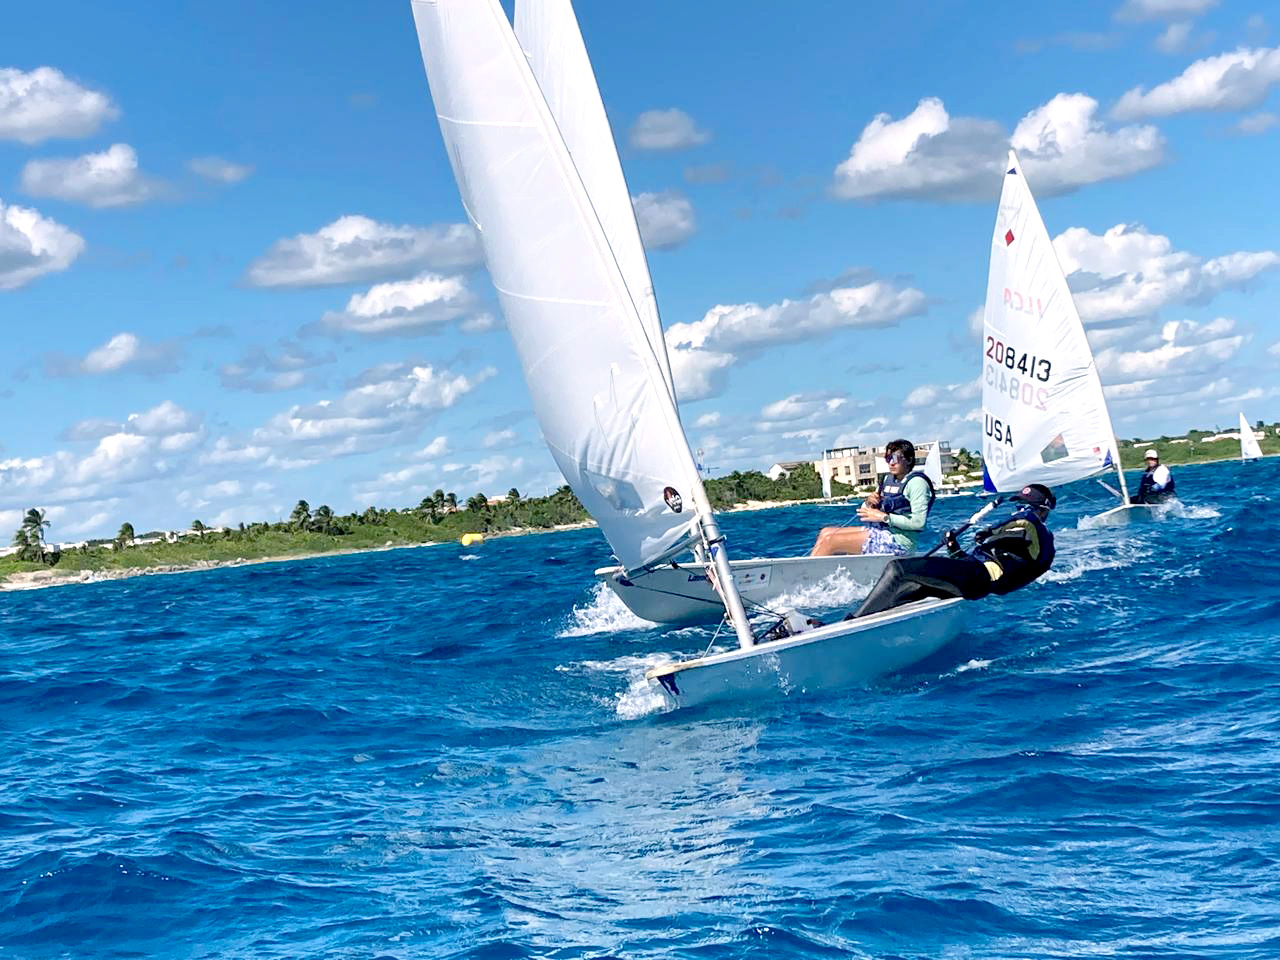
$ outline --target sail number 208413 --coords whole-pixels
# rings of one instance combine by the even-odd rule
[[[984,365],[985,382],[987,386],[1001,394],[1041,411],[1047,411],[1048,388],[1035,384],[1031,379],[1021,379],[1016,376],[1007,376],[1003,367],[998,367],[989,363]]]
[[[1017,370],[1025,376],[1044,382],[1049,381],[1051,370],[1051,363],[1048,359],[1036,357],[1025,352],[1021,352],[1012,346],[1008,346],[991,336],[985,336],[986,346],[985,356],[991,359],[998,365],[1002,365],[1009,370]]]

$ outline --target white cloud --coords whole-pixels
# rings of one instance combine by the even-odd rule
[[[365,452],[398,440],[409,439],[420,430],[426,415],[451,407],[496,373],[491,367],[469,376],[425,365],[401,365],[370,370],[359,383],[336,400],[326,400],[313,404],[292,406],[252,432],[252,448],[266,447],[281,458],[289,458],[335,457]]]
[[[130,332],[123,332],[113,336],[105,343],[91,350],[84,358],[79,360],[62,354],[52,353],[45,356],[45,372],[49,376],[99,375],[121,373],[135,373],[154,376],[177,371],[182,353],[181,345],[175,341],[147,341]]]
[[[238,363],[226,364],[218,369],[222,386],[232,389],[264,393],[295,389],[310,382],[308,370],[333,362],[336,358],[332,352],[314,353],[294,342],[281,340],[274,350],[258,346],[248,350]]]
[[[1097,117],[1098,102],[1083,94],[1060,94],[1023,117],[1010,138],[995,120],[950,116],[939,98],[923,98],[912,113],[897,121],[881,113],[865,127],[846,160],[835,169],[834,194],[845,199],[923,198],[950,201],[992,199],[999,191],[1005,151],[1009,145],[1018,151],[1028,178],[1040,196],[1064,193],[1083,185],[1132,175],[1159,165],[1164,159],[1164,139],[1153,126],[1133,126],[1110,130]]]
[[[445,455],[449,452],[449,444],[446,436],[441,435],[436,437],[422,449],[415,454],[416,457],[421,458],[430,459]]]
[[[1123,94],[1111,111],[1112,116],[1121,119],[1167,116],[1192,111],[1238,110],[1258,105],[1264,100],[1271,87],[1280,81],[1280,48],[1240,48],[1235,51],[1199,60],[1191,64],[1177,77],[1148,90],[1139,85]]]
[[[1264,133],[1273,128],[1280,122],[1280,116],[1271,112],[1261,111],[1241,118],[1235,125],[1235,131],[1244,135],[1258,135]]]
[[[196,157],[189,161],[188,168],[194,173],[203,178],[212,182],[227,184],[234,184],[242,181],[252,174],[253,166],[238,164],[217,156]]]
[[[85,244],[82,237],[59,223],[41,216],[35,209],[6,205],[0,200],[0,290],[16,289],[45,274],[66,269],[83,251]]]
[[[661,193],[642,193],[631,198],[645,247],[656,250],[671,250],[682,244],[697,231],[693,205],[689,199],[677,191],[669,190]]]
[[[753,303],[715,306],[698,321],[671,325],[665,335],[669,346],[714,350],[754,349],[773,344],[801,342],[844,329],[861,329],[893,326],[903,318],[922,313],[928,303],[925,294],[913,288],[900,288],[884,281],[875,280],[855,287],[840,287],[800,300],[783,299],[780,303],[764,306]]]
[[[247,272],[247,281],[254,286],[272,287],[277,286],[301,287],[377,281],[406,275],[426,268],[443,269],[470,268],[482,262],[476,235],[469,225],[458,224],[418,227],[381,223],[364,216],[350,215],[342,217],[312,234],[301,234],[277,241],[268,252],[251,264]]]
[[[680,150],[703,144],[712,139],[709,132],[699,129],[691,116],[678,108],[647,110],[639,116],[630,133],[630,143],[634,148],[646,150]]]
[[[364,293],[352,295],[343,311],[332,311],[325,314],[318,329],[330,332],[350,332],[368,335],[385,335],[414,336],[436,331],[448,323],[468,315],[477,306],[477,299],[460,276],[441,276],[430,273],[424,273],[410,280],[377,284]]]
[[[490,449],[511,446],[517,442],[518,437],[515,431],[509,428],[490,432],[484,437],[483,444],[484,447]]]
[[[759,413],[764,424],[794,424],[798,422],[810,422],[828,418],[847,405],[849,398],[842,396],[834,396],[825,394],[792,394],[778,401],[765,405]]]
[[[126,429],[130,432],[146,436],[156,436],[163,437],[194,432],[200,427],[202,418],[184,409],[171,401],[167,400],[155,407],[142,413],[131,414],[126,421]]]
[[[1189,45],[1193,24],[1189,21],[1177,21],[1169,24],[1165,30],[1154,42],[1156,49],[1163,53],[1174,54],[1184,51]]]
[[[1144,21],[1178,19],[1199,16],[1218,4],[1218,0],[1126,0],[1115,13],[1117,20],[1134,21]]]
[[[721,413],[717,411],[715,411],[700,415],[695,422],[695,427],[704,429],[713,427],[717,425],[721,422]]]
[[[1278,341],[1271,345],[1267,350],[1268,353],[1273,356],[1280,357],[1280,341]]]
[[[1097,322],[1116,321],[1152,315],[1172,303],[1206,302],[1224,290],[1241,288],[1262,273],[1280,266],[1280,251],[1239,252],[1205,260],[1193,254],[1174,250],[1168,237],[1149,233],[1144,227],[1120,224],[1097,236],[1084,228],[1070,228],[1054,239],[1055,251],[1072,288],[1073,297],[1083,318]]]
[[[728,370],[736,360],[731,354],[686,347],[673,346],[668,338],[668,353],[677,397],[686,402],[715,396],[723,391]]]
[[[146,341],[134,333],[126,331],[113,336],[105,343],[93,349],[81,360],[57,352],[45,355],[45,372],[49,376],[99,375],[121,373],[138,373],[153,376],[177,371],[182,351],[180,344],[175,341]]]
[[[53,67],[40,67],[27,73],[14,68],[0,68],[0,139],[16,140],[30,146],[52,138],[78,138],[93,135],[103,122],[119,117],[119,111],[105,94],[84,88]]]
[[[76,423],[63,432],[61,439],[69,441],[97,441],[104,436],[120,431],[120,424],[116,421],[105,418],[90,418]]]
[[[678,397],[689,401],[717,395],[724,387],[727,370],[739,357],[771,345],[795,343],[818,338],[840,330],[890,327],[910,316],[922,313],[928,304],[925,295],[912,287],[900,288],[881,280],[873,280],[854,286],[839,286],[802,300],[786,300],[765,307],[754,303],[715,306],[698,321],[671,325],[665,335]]]
[[[21,189],[33,196],[51,197],[96,208],[105,208],[136,205],[158,194],[161,185],[140,172],[136,151],[129,145],[118,143],[101,152],[73,158],[32,159],[24,166],[21,176]]]

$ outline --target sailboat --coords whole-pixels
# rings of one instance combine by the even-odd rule
[[[1033,481],[1053,486],[1115,470],[1121,505],[1089,519],[1090,525],[1114,525],[1153,517],[1152,506],[1130,501],[1114,430],[1090,345],[1050,238],[1015,153],[1010,150],[992,241],[982,343],[983,391],[983,481],[988,492],[1015,491]]]
[[[1261,458],[1263,454],[1258,439],[1249,426],[1242,410],[1239,415],[1239,424],[1241,455],[1241,460],[1246,461]]]
[[[577,25],[568,0],[517,0],[516,24],[527,54],[497,0],[412,0],[413,13],[436,113],[467,216],[481,239],[488,270],[517,350],[536,416],[556,464],[609,543],[626,578],[635,580],[691,551],[739,642],[737,649],[655,667],[646,674],[677,707],[750,694],[864,681],[903,668],[936,651],[963,628],[962,600],[924,600],[862,619],[812,629],[763,643],[747,615],[725,544],[681,426],[659,324],[647,321],[647,272],[627,269],[630,225],[619,213],[626,185],[607,162],[588,159],[608,129]]]

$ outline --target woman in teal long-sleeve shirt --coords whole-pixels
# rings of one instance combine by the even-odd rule
[[[935,496],[932,483],[924,473],[914,470],[916,459],[914,445],[900,438],[891,442],[886,448],[885,456],[889,471],[881,480],[877,491],[872,493],[858,509],[859,519],[872,525],[857,527],[826,527],[821,530],[811,552],[811,556],[826,556],[842,554],[904,555],[917,550]]]

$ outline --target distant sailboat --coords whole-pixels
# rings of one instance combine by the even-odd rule
[[[691,550],[700,561],[683,568],[712,589],[738,640],[739,649],[659,666],[647,673],[677,706],[773,691],[862,682],[909,665],[935,651],[961,630],[964,612],[961,600],[924,600],[862,619],[823,626],[761,643],[747,615],[720,531],[680,423],[656,310],[648,311],[648,271],[622,208],[626,182],[597,154],[614,150],[569,0],[519,0],[516,19],[524,50],[497,0],[413,0],[412,8],[438,120],[465,210],[481,240],[487,265],[515,344],[543,436],[565,479],[599,525],[620,563],[619,577],[631,583],[670,568],[672,558]]]
[[[1250,428],[1243,412],[1241,410],[1239,417],[1241,460],[1246,461],[1261,458],[1263,454],[1258,439]]]
[[[1015,491],[1033,481],[1055,486],[1115,469],[1123,504],[1091,519],[1093,523],[1122,523],[1153,516],[1150,506],[1130,502],[1114,432],[1094,357],[1050,238],[1015,154],[1010,150],[992,242],[982,344],[983,388],[983,483],[988,491]]]

